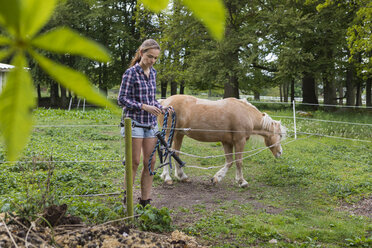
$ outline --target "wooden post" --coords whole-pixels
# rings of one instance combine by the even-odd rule
[[[128,217],[134,216],[133,211],[133,195],[132,168],[132,132],[131,119],[129,118],[125,118],[125,171],[126,191],[127,211]]]

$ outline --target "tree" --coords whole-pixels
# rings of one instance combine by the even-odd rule
[[[346,37],[347,45],[344,50],[347,50],[348,64],[346,64],[346,89],[347,87],[346,96],[348,105],[361,105],[361,94],[364,84],[366,88],[367,104],[371,104],[370,78],[372,77],[371,55],[372,51],[371,32],[372,5],[371,1],[361,0],[354,1],[344,0],[329,0],[325,1],[316,1],[321,3],[316,7],[320,12],[330,10],[339,10],[343,11],[343,15],[341,14],[337,22],[340,23],[347,28],[345,36]]]
[[[205,28],[196,22],[191,16],[189,11],[175,2],[173,9],[167,17],[164,32],[164,42],[167,46],[170,53],[168,53],[166,59],[162,68],[172,68],[168,74],[166,69],[162,71],[167,80],[174,80],[200,90],[210,90],[214,88],[220,88],[224,89],[224,97],[229,97],[231,96],[239,98],[239,89],[246,89],[247,79],[248,75],[254,71],[252,64],[264,64],[263,59],[264,55],[267,51],[263,52],[263,49],[257,49],[261,45],[256,38],[256,32],[258,28],[256,24],[258,19],[259,7],[251,2],[233,0],[225,2],[227,13],[225,35],[223,40],[217,41],[212,39]],[[261,87],[267,87],[270,83],[257,80],[257,84]],[[253,79],[248,82],[255,82]]]

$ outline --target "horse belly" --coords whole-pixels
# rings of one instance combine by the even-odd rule
[[[213,142],[226,141],[232,138],[229,135],[225,133],[220,133],[205,131],[189,131],[185,134],[189,137],[198,141],[205,142]]]

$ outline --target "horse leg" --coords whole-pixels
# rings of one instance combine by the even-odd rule
[[[161,175],[160,176],[164,181],[167,184],[172,185],[173,183],[172,179],[170,175],[170,171],[168,166],[164,166],[163,169],[163,171]],[[166,134],[166,138],[165,138],[167,141],[169,134]],[[174,140],[176,139],[174,136]]]
[[[163,171],[161,175],[160,176],[164,181],[165,183],[170,185],[173,184],[172,178],[170,176],[169,168],[168,166],[164,166],[163,169]]]
[[[248,182],[244,179],[242,169],[243,162],[242,160],[244,148],[246,141],[244,140],[241,141],[236,143],[235,146],[235,152],[236,168],[237,166],[236,172],[236,176],[235,178],[240,187],[246,187],[248,186]]]
[[[183,182],[187,182],[188,181],[188,177],[184,172],[182,167],[176,162],[175,163],[175,175],[177,179]],[[178,152],[175,152],[176,155],[179,156],[179,152],[181,148],[182,143],[184,136],[183,134],[177,133],[174,137],[173,149],[177,151]]]
[[[173,143],[172,148],[175,150],[179,151],[181,147],[184,135],[183,134],[175,133],[173,140]],[[169,184],[169,185],[173,184],[173,181],[170,175],[170,171],[169,166],[165,166],[164,168],[163,166],[163,171],[160,177],[165,181],[165,183]],[[183,171],[181,167],[180,168],[178,164],[176,161],[175,170],[175,177],[181,181],[186,181],[188,177],[187,176]],[[177,157],[179,153],[180,152],[176,152]]]
[[[233,154],[232,156],[233,149],[233,145],[228,143],[223,143],[224,150],[225,154],[226,161],[225,166],[218,171],[211,180],[213,184],[215,184],[221,181],[225,176],[229,168],[231,168],[233,159]]]

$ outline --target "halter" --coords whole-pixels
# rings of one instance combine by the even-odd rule
[[[175,154],[175,151],[171,150],[171,146],[173,139],[176,122],[176,114],[173,110],[172,117],[172,121],[170,131],[170,133],[167,141],[165,140],[165,136],[167,128],[167,124],[169,115],[169,111],[167,109],[165,112],[162,130],[155,133],[156,137],[157,135],[158,140],[154,149],[150,156],[148,164],[148,167],[150,175],[155,175],[157,171],[152,171],[151,168],[151,163],[153,156],[157,149],[160,162],[160,165],[156,170],[163,167],[167,165],[169,165],[172,170],[172,164],[171,157],[172,157],[179,163],[180,167],[182,167],[186,164]],[[169,162],[165,162],[168,158]]]

